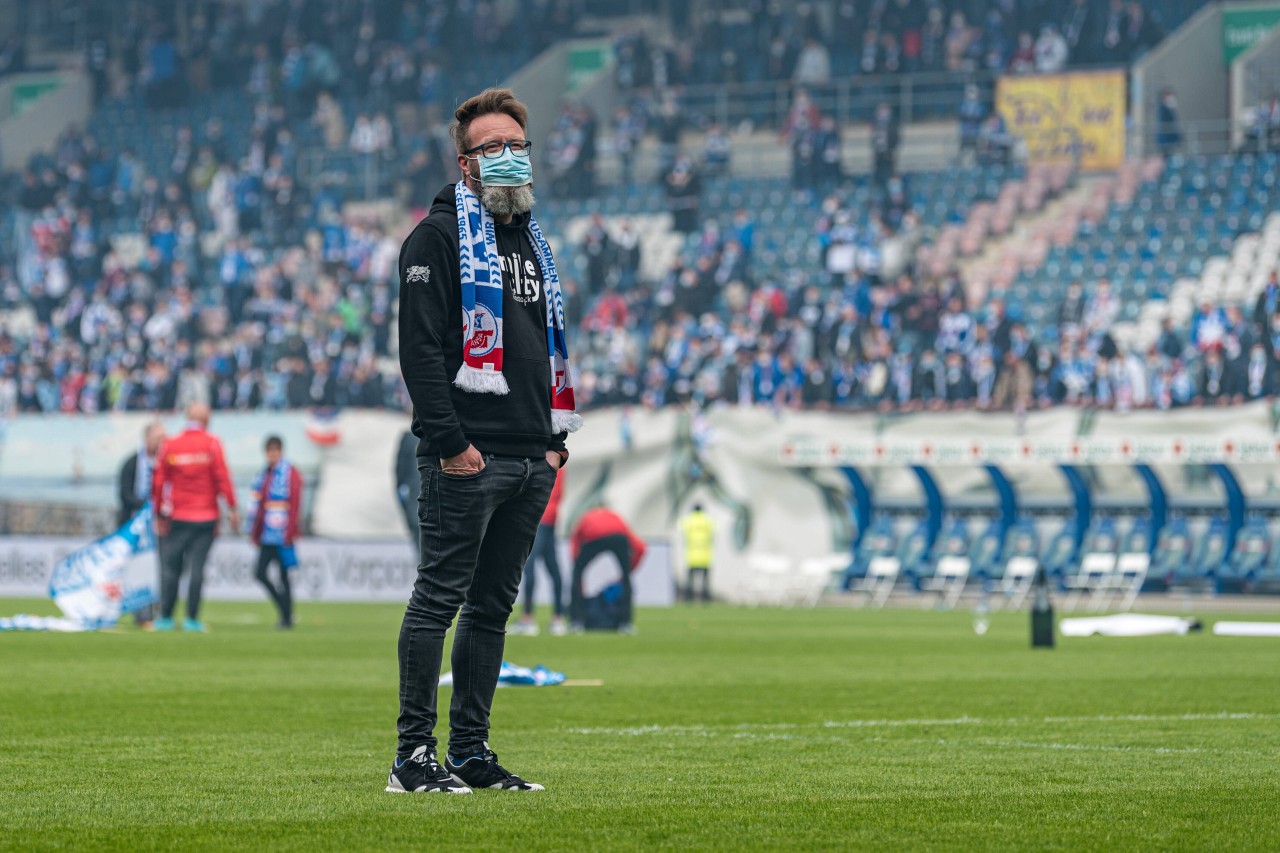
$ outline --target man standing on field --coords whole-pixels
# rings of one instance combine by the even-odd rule
[[[563,305],[555,266],[548,246],[530,212],[533,205],[531,144],[527,139],[527,109],[510,91],[489,89],[459,106],[450,130],[462,179],[439,192],[429,212],[405,241],[400,256],[399,360],[412,403],[421,485],[419,513],[421,554],[416,581],[399,635],[399,743],[386,791],[468,793],[475,787],[528,792],[544,789],[505,770],[488,744],[490,711],[503,657],[506,624],[519,591],[521,573],[559,469],[567,460],[566,433],[578,429],[565,340]],[[459,612],[453,647],[449,750],[443,763],[437,761],[437,692],[446,631]]]
[[[193,403],[186,410],[187,423],[182,433],[165,442],[158,455],[153,481],[153,500],[161,575],[161,614],[153,624],[153,631],[171,631],[180,580],[184,573],[188,573],[187,617],[182,624],[185,631],[204,632],[205,628],[199,617],[204,567],[215,537],[219,516],[219,497],[228,506],[232,528],[240,528],[236,499],[220,441],[207,431],[211,410],[203,403]]]

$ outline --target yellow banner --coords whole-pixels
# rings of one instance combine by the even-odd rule
[[[1010,134],[1025,140],[1031,162],[1057,162],[1079,160],[1082,170],[1114,169],[1123,162],[1125,150],[1126,77],[1123,71],[1035,76],[1000,77],[997,87],[996,106]]]

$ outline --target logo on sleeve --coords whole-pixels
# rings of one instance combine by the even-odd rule
[[[407,269],[406,278],[406,282],[416,282],[425,283],[429,282],[430,274],[430,268],[426,266],[412,266]]]

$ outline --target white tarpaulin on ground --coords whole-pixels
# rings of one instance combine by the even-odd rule
[[[1063,637],[1107,636],[1112,637],[1129,637],[1159,635],[1183,635],[1201,628],[1198,620],[1170,616],[1135,614],[1120,614],[1104,617],[1070,618],[1062,619],[1059,626]]]
[[[1229,636],[1270,637],[1280,637],[1280,622],[1241,622],[1226,621],[1214,623],[1213,630],[1214,635]]]

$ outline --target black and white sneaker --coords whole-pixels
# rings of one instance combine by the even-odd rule
[[[498,763],[496,755],[485,742],[483,753],[460,759],[447,754],[445,765],[447,770],[458,783],[477,788],[517,791],[541,791],[546,789],[542,785],[526,781],[505,769]]]
[[[408,759],[396,758],[390,772],[386,792],[399,793],[434,793],[467,794],[472,793],[471,789],[459,781],[442,767],[436,758],[435,753],[429,750],[425,744],[418,747]]]

